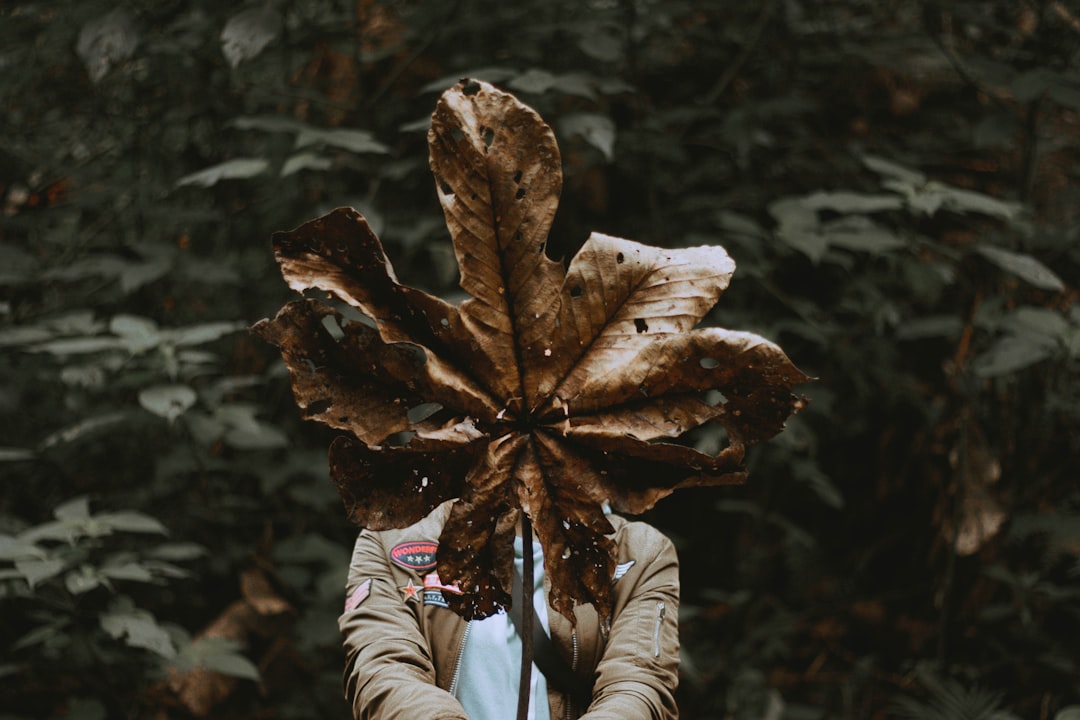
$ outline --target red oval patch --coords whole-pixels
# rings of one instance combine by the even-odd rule
[[[437,567],[436,554],[438,543],[433,541],[409,541],[394,546],[390,552],[390,558],[392,562],[406,569],[424,572]]]

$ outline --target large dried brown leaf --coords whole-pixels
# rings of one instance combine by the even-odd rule
[[[291,373],[297,401],[307,416],[351,433],[331,445],[331,472],[353,521],[373,529],[408,526],[447,499],[456,499],[440,540],[438,568],[443,581],[462,590],[447,599],[465,617],[483,617],[510,603],[514,529],[523,511],[529,517],[545,552],[552,607],[572,620],[574,604],[592,603],[603,617],[610,616],[614,547],[602,504],[639,514],[678,488],[743,482],[745,447],[773,436],[804,402],[792,394],[793,385],[807,380],[776,345],[749,333],[697,327],[729,283],[735,264],[720,246],[662,249],[600,234],[591,236],[567,268],[544,253],[562,182],[559,152],[551,131],[530,108],[488,84],[466,80],[445,93],[438,102],[429,136],[432,170],[469,300],[457,307],[399,283],[381,246],[359,213],[343,208],[274,238],[276,255],[289,286],[299,291],[320,288],[373,320],[372,326],[344,321],[341,315],[312,301],[290,303],[275,319],[257,324],[257,333],[280,347]],[[714,456],[671,441],[708,422],[723,425],[730,444]]]

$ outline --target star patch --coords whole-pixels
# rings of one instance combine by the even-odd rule
[[[372,580],[369,578],[360,584],[347,599],[344,608],[345,612],[349,612],[354,610],[369,596]]]
[[[414,584],[411,578],[407,585],[398,589],[403,593],[403,601],[413,600],[414,601],[419,602],[420,598],[420,594],[421,587]]]

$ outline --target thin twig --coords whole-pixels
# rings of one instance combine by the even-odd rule
[[[532,532],[530,518],[522,511],[521,516],[523,553],[521,623],[520,631],[522,650],[517,716],[517,720],[527,720],[533,661],[533,624],[534,620],[533,599],[534,586],[533,575]]]

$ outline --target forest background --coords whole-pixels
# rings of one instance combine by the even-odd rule
[[[778,438],[755,449],[747,486],[682,491],[646,516],[676,541],[682,561],[683,717],[782,720],[893,718],[1080,718],[1080,313],[1076,282],[1080,275],[1080,9],[1052,0],[763,0],[759,3],[640,0],[449,1],[291,0],[240,3],[81,0],[3,3],[0,14],[0,718],[345,718],[337,621],[353,534],[326,473],[329,432],[299,419],[278,354],[245,331],[291,297],[275,268],[268,237],[342,204],[367,215],[404,282],[457,299],[456,268],[428,166],[425,133],[437,94],[464,75],[496,82],[536,108],[558,134],[567,179],[548,255],[570,257],[592,229],[666,247],[722,243],[738,263],[733,283],[708,321],[775,339],[816,382],[801,388],[812,402]],[[717,440],[706,431],[693,441],[708,450]]]

